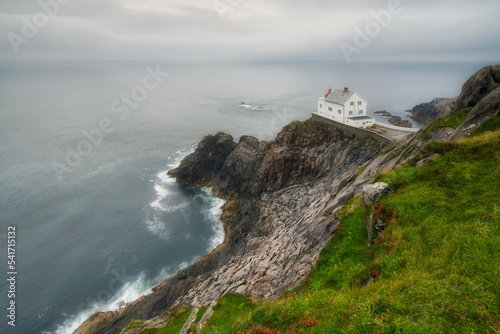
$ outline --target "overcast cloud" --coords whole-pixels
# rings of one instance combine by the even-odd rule
[[[388,9],[389,0],[328,1],[324,0],[271,0],[50,0],[2,0],[0,7],[0,26],[3,36],[0,42],[0,60],[148,60],[208,62],[238,62],[325,61],[346,60],[341,48],[341,42],[355,47],[355,28],[364,30],[367,24],[374,20],[372,13]],[[500,46],[498,34],[500,30],[500,2],[496,0],[481,0],[477,1],[401,0],[400,13],[392,15],[390,24],[370,39],[370,43],[351,55],[353,61],[390,60],[473,60],[496,61],[500,60]],[[48,19],[47,24],[39,17],[37,32],[26,37],[26,22],[36,23],[36,13],[42,11],[40,3],[58,3],[57,15]]]

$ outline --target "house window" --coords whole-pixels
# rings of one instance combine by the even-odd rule
[[[349,111],[349,115],[353,115],[353,111]]]
[[[322,104],[320,104],[320,108],[322,108]]]
[[[332,107],[328,107],[328,110],[331,111],[332,111]]]
[[[362,105],[362,101],[358,101],[358,105]]]
[[[354,106],[354,101],[350,102],[350,105],[353,106]]]
[[[359,115],[363,114],[363,110],[359,110]]]
[[[340,109],[338,110],[338,114],[341,114],[342,113]]]

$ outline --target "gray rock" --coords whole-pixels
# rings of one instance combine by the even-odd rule
[[[440,156],[439,154],[432,154],[432,155],[421,160],[417,162],[416,166],[419,167],[423,166],[429,162],[430,161],[435,159],[436,158]]]
[[[197,325],[197,332],[200,333],[203,328],[208,321],[210,319],[214,312],[213,305],[214,307],[216,303],[214,301],[210,306],[205,312],[200,320]]]
[[[197,308],[193,308],[189,317],[183,326],[180,332],[180,334],[187,334],[191,326],[195,320],[198,312],[200,310]]]
[[[450,138],[452,140],[457,140],[465,137],[469,135],[479,126],[487,120],[491,118],[499,116],[500,106],[500,87],[491,92],[485,97],[471,110],[466,119],[453,133]]]
[[[500,65],[496,65],[494,66],[489,66],[482,69],[477,72],[463,85],[462,90],[457,102],[455,110],[460,110],[467,107],[472,107],[479,103],[482,99],[495,89],[499,87],[500,81]]]
[[[371,215],[366,217],[366,224],[367,236],[370,243],[372,239],[373,222],[373,218]]]
[[[370,206],[371,206],[380,200],[382,196],[390,192],[391,191],[388,184],[383,182],[377,182],[379,183],[371,184],[363,186],[363,201],[365,205]]]
[[[422,122],[427,124],[436,119],[443,116],[448,114],[453,111],[457,98],[435,98],[431,102],[418,104],[411,110],[408,111],[412,114],[411,118]]]
[[[371,215],[366,217],[366,224],[367,234],[370,245],[374,243],[379,241],[382,234],[386,226],[385,222],[384,222],[380,219],[378,219],[374,224],[373,220],[373,216]]]
[[[233,140],[232,135],[220,132],[215,135],[206,135],[199,144],[195,152],[184,158],[178,168],[172,170],[168,172],[169,175],[175,177],[180,184],[191,185],[213,182],[221,170],[229,154],[235,149],[237,145]]]

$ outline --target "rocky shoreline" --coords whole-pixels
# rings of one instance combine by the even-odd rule
[[[198,307],[214,303],[226,293],[234,292],[246,295],[253,299],[276,298],[284,291],[297,287],[312,269],[321,249],[325,246],[338,227],[334,214],[351,198],[362,190],[362,184],[352,185],[358,176],[357,167],[375,157],[384,146],[370,139],[363,141],[346,137],[334,127],[310,121],[300,122],[296,121],[286,126],[273,141],[259,141],[253,137],[243,136],[236,145],[230,135],[221,133],[204,137],[195,152],[184,159],[179,167],[169,173],[181,184],[211,186],[216,195],[227,200],[221,217],[226,235],[224,243],[202,259],[163,282],[155,288],[153,293],[142,298],[115,314],[105,313],[97,314],[76,333],[87,333],[90,327],[94,333],[118,333],[132,321],[139,319],[154,319],[158,322],[169,314],[168,310],[176,305]]]
[[[400,116],[395,116],[391,113],[386,110],[382,110],[380,111],[375,111],[374,113],[378,115],[383,116],[389,117],[388,121],[396,126],[410,128],[412,128],[412,123],[407,120],[403,120]]]
[[[426,163],[435,156],[423,156],[419,153],[431,141],[457,140],[470,134],[480,123],[497,116],[500,105],[500,88],[490,87],[485,91],[471,88],[500,73],[500,66],[492,66],[478,72],[465,85],[453,111],[460,105],[467,105],[480,98],[461,125],[455,129],[443,127],[427,132],[425,128],[387,147],[370,139],[362,140],[347,137],[331,126],[310,121],[301,122],[295,121],[284,127],[274,141],[260,141],[254,137],[244,136],[236,144],[230,135],[223,133],[205,136],[194,153],[185,158],[177,168],[168,173],[181,184],[188,186],[199,185],[212,187],[214,194],[227,200],[221,217],[226,234],[224,242],[204,258],[164,281],[149,294],[126,306],[119,312],[105,312],[92,315],[75,333],[94,333],[119,334],[133,320],[144,320],[148,328],[162,328],[178,308],[196,308],[216,303],[224,294],[235,292],[257,299],[276,298],[284,291],[298,287],[313,267],[320,252],[338,228],[337,212],[352,198],[362,193],[364,186],[373,182],[374,177],[412,159],[418,164]],[[141,332],[132,330],[126,333],[134,334]]]

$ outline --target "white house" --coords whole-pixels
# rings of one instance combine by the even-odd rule
[[[318,114],[323,117],[328,118],[341,123],[355,127],[364,128],[375,124],[375,118],[367,116],[367,103],[358,93],[349,91],[349,90],[346,86],[343,90],[335,89],[333,92],[331,89],[326,93],[324,98],[318,98]]]

